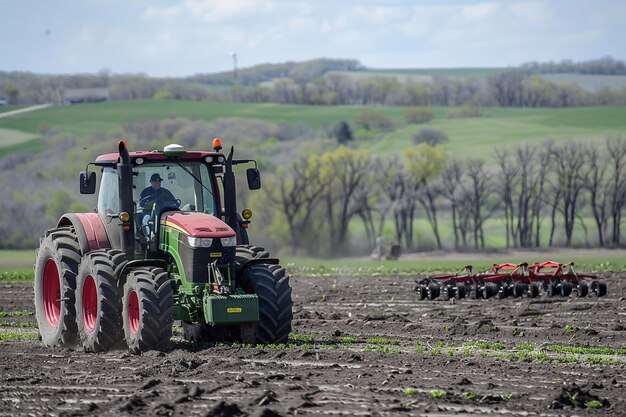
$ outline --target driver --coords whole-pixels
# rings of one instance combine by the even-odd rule
[[[150,179],[150,186],[145,188],[140,195],[140,206],[144,209],[150,210],[155,202],[160,209],[166,205],[176,204],[176,200],[173,195],[168,189],[161,187],[161,181],[163,180],[158,173],[153,173]]]

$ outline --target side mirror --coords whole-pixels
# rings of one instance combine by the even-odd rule
[[[80,172],[80,194],[94,194],[96,189],[96,173],[93,171],[89,172]]]
[[[261,188],[261,182],[260,173],[258,169],[254,168],[250,168],[246,170],[248,186],[250,190],[257,190]]]

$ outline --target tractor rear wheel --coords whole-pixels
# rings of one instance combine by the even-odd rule
[[[77,277],[76,306],[77,314],[76,321],[80,338],[85,351],[94,352],[106,351],[118,345],[122,339],[121,299],[118,289],[118,279],[116,271],[126,260],[125,255],[118,250],[109,249],[90,252],[83,257]]]
[[[38,252],[35,266],[34,301],[38,326],[43,344],[48,347],[65,346],[75,345],[77,338],[75,299],[76,277],[81,259],[79,244],[75,234],[68,228],[60,228],[52,231],[41,242]]]
[[[174,304],[173,299],[173,291],[169,275],[161,268],[140,268],[132,270],[128,275],[124,288],[122,302],[122,312],[124,336],[131,353],[137,354],[150,350],[165,350],[169,346],[172,335],[173,315]]]
[[[289,282],[289,276],[285,274],[285,269],[277,265],[272,265],[272,271],[266,264],[257,264],[249,267],[244,270],[241,283],[242,288],[248,293],[253,293],[257,295],[259,300],[259,322],[256,327],[256,336],[257,342],[268,344],[273,343],[286,343],[292,328],[292,318],[293,320],[291,289]]]

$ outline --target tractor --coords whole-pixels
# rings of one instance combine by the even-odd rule
[[[97,207],[92,213],[69,213],[62,216],[55,227],[45,232],[37,252],[34,287],[36,315],[42,342],[47,347],[81,345],[85,351],[96,352],[127,346],[131,353],[168,349],[175,321],[181,323],[184,339],[195,344],[220,341],[237,341],[248,344],[286,342],[291,331],[292,313],[291,287],[284,268],[261,247],[250,245],[247,231],[252,213],[249,209],[237,212],[234,166],[255,164],[246,170],[248,189],[260,190],[261,182],[256,160],[233,160],[234,148],[224,155],[220,138],[214,138],[211,151],[189,151],[176,144],[167,145],[162,151],[129,152],[127,141],[119,141],[118,152],[98,156],[79,176],[81,194],[96,194],[97,176],[94,167],[101,169]],[[169,193],[150,192],[151,180],[158,181]]]

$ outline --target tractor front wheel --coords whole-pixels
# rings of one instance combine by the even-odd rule
[[[76,303],[78,331],[84,350],[90,352],[97,352],[109,350],[119,344],[122,338],[121,311],[121,298],[118,294],[116,269],[127,259],[118,249],[92,251],[84,256],[79,269],[77,280]]]
[[[122,314],[125,339],[131,353],[137,354],[150,350],[163,350],[168,349],[172,335],[173,315],[173,291],[169,275],[161,268],[138,268],[130,272],[124,286],[124,293],[122,301],[123,310]]]
[[[34,301],[38,326],[43,344],[48,347],[65,346],[71,346],[75,344],[77,337],[75,300],[76,277],[81,259],[79,244],[75,234],[68,228],[60,228],[49,232],[48,236],[42,240],[38,252],[35,266]]]
[[[256,264],[249,267],[244,270],[241,284],[243,289],[248,293],[253,293],[257,295],[259,300],[259,322],[256,327],[256,340],[261,343],[286,343],[292,328],[292,305],[291,288],[289,282],[289,276],[285,274],[285,269],[277,265]]]

